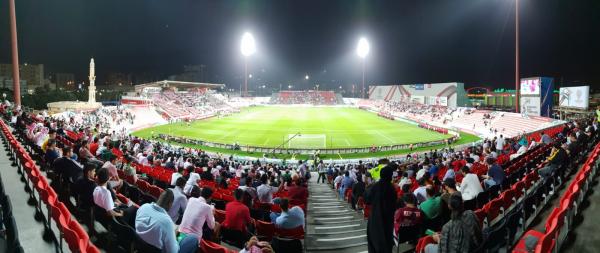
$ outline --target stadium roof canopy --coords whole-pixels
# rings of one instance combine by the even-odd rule
[[[168,80],[165,80],[161,81],[153,82],[136,85],[135,84],[135,89],[137,92],[141,91],[145,88],[150,87],[161,87],[165,88],[169,87],[173,87],[185,89],[198,88],[221,88],[225,86],[224,84],[201,83],[197,82],[174,81]]]

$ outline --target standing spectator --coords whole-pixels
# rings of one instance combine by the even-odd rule
[[[435,197],[435,191],[432,186],[427,186],[426,189],[427,196],[427,200],[421,203],[420,208],[423,212],[424,213],[426,218],[430,220],[436,219],[440,215],[442,210],[441,207],[441,199],[439,196]]]
[[[177,172],[174,172],[171,176],[171,180],[170,185],[175,186],[178,179],[179,178],[183,176],[183,171],[184,171],[183,167],[179,167]]]
[[[189,200],[179,227],[180,234],[179,237],[184,237],[191,235],[195,235],[200,241],[203,237],[203,228],[206,223],[209,229],[214,230],[216,226],[214,215],[214,206],[208,204],[213,193],[211,189],[207,187],[203,188],[200,192],[198,185],[193,187],[191,196]]]
[[[177,179],[175,188],[169,190],[173,190],[174,199],[173,203],[171,207],[168,212],[168,213],[172,220],[175,224],[179,224],[178,222],[181,217],[186,209],[187,203],[188,201],[183,189],[187,181],[181,177]]]
[[[387,166],[380,170],[380,180],[375,183],[369,191],[366,197],[366,204],[371,204],[371,213],[367,225],[367,236],[369,252],[374,253],[386,252],[387,253],[391,252],[394,244],[393,234],[394,220],[394,216],[396,204],[396,192],[394,187],[391,182],[394,166]]]
[[[222,225],[222,235],[224,239],[230,241],[236,246],[242,247],[245,242],[250,238],[250,235],[247,228],[251,223],[250,213],[248,207],[242,203],[242,199],[244,195],[244,191],[240,189],[236,189],[234,193],[235,200],[231,202],[227,203],[225,210],[226,214],[225,219]]]
[[[352,187],[352,191],[351,204],[352,209],[356,210],[356,205],[358,201],[358,199],[362,197],[364,195],[365,189],[365,184],[362,179],[362,174],[361,176],[360,171],[357,175],[357,180]]]
[[[436,243],[432,244],[428,244],[425,248],[425,253],[432,253],[443,252],[452,253],[473,252],[482,241],[482,234],[478,220],[474,213],[470,210],[464,211],[463,204],[463,200],[459,193],[451,194],[449,208],[452,212],[450,221],[443,226],[441,234],[437,233],[432,236]]]
[[[317,182],[318,184],[320,180],[323,183],[325,183],[327,174],[327,168],[324,164],[322,159],[317,166],[317,170],[319,175],[317,179]]]
[[[268,178],[267,174],[264,174],[260,177],[261,185],[257,187],[257,193],[259,202],[264,203],[273,203],[273,194],[277,193],[279,190],[283,188],[283,184],[282,184],[278,187],[269,186],[268,182]]]

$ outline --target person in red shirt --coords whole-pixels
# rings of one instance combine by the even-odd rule
[[[403,199],[405,206],[401,208],[397,209],[394,215],[394,235],[398,237],[401,242],[415,240],[417,235],[413,232],[416,231],[422,223],[423,219],[423,212],[416,207],[416,197],[412,193],[408,193],[403,195]]]
[[[244,195],[244,191],[240,189],[236,189],[234,193],[235,200],[226,204],[225,211],[226,212],[225,219],[222,225],[223,228],[221,232],[223,237],[223,240],[237,247],[242,248],[245,242],[249,239],[251,235],[248,231],[247,227],[251,225],[251,220],[249,208],[241,202]]]
[[[306,204],[307,202],[308,195],[308,191],[306,187],[299,185],[299,181],[294,181],[294,182],[290,187],[289,186],[287,191],[288,193],[288,198],[290,201],[290,203],[295,205],[302,204]]]
[[[98,137],[94,137],[93,143],[90,144],[90,152],[94,155],[95,155],[99,147],[99,141]]]

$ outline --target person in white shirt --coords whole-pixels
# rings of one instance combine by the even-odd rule
[[[176,180],[181,177],[183,176],[183,168],[178,168],[178,171],[172,174],[170,185],[175,186],[176,184]]]
[[[123,212],[115,210],[115,203],[110,192],[107,187],[107,185],[109,178],[109,171],[105,168],[99,168],[97,174],[98,186],[94,189],[93,196],[94,203],[99,207],[107,211],[107,214],[113,216],[123,216]],[[117,204],[121,204],[117,199]]]
[[[422,179],[418,180],[419,186],[417,189],[415,189],[413,193],[418,201],[418,203],[421,203],[427,200],[426,185],[426,181],[424,178],[420,178]]]
[[[260,177],[261,185],[257,187],[257,194],[258,200],[262,203],[273,203],[273,195],[283,188],[283,184],[280,184],[280,187],[276,187],[270,186],[268,181],[268,177],[265,173]]]
[[[200,175],[198,173],[194,172],[193,173],[193,168],[189,170],[189,177],[184,188],[184,193],[187,195],[189,195],[193,186],[196,185],[197,185],[197,181],[201,179]]]
[[[182,177],[181,177],[176,180],[176,187],[172,189],[174,197],[174,199],[173,203],[171,207],[168,211],[168,213],[174,223],[177,224],[177,222],[186,209],[187,203],[188,202],[187,197],[183,192],[183,188],[186,184],[186,180]]]
[[[474,199],[480,192],[484,192],[478,177],[476,174],[470,173],[469,167],[464,166],[461,170],[464,176],[460,185],[458,189],[461,193],[463,200],[465,201]]]
[[[184,212],[183,217],[178,229],[181,237],[182,232],[185,236],[189,236],[193,235],[197,237],[200,242],[203,236],[203,227],[206,223],[209,229],[215,230],[216,224],[214,216],[214,206],[208,204],[213,193],[211,189],[207,187],[200,190],[199,186],[194,186],[191,192],[191,196],[188,201],[188,205]]]
[[[496,150],[500,151],[503,150],[503,149],[505,142],[503,135],[499,135],[501,136],[496,140]]]

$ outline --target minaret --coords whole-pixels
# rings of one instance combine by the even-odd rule
[[[89,98],[88,103],[91,104],[96,103],[95,94],[96,96],[95,77],[96,79],[95,72],[95,65],[94,60],[92,57],[90,62],[89,77],[89,83],[90,81],[89,90]]]

